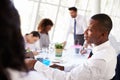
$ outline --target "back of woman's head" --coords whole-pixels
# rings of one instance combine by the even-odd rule
[[[22,38],[20,27],[20,20],[19,15],[17,11],[14,6],[10,0],[0,0],[0,80],[10,80],[10,77],[7,75],[9,75],[6,69],[9,68],[14,69],[19,71],[23,71],[23,70],[27,71],[27,70],[25,66],[24,59],[24,51],[25,53],[24,45],[23,36]]]
[[[46,31],[47,27],[47,26],[51,26],[52,28],[53,24],[52,20],[48,19],[49,18],[45,18],[41,20],[38,26],[38,31],[46,33],[49,33]]]

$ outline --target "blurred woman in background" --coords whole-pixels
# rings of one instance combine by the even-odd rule
[[[45,48],[49,47],[50,40],[49,39],[49,33],[48,33],[51,29],[53,25],[53,23],[50,19],[46,18],[45,18],[41,20],[38,26],[38,32],[39,32],[41,37],[40,40],[40,48]]]

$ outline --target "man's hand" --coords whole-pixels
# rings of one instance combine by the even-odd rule
[[[54,64],[49,67],[60,69],[58,70],[64,70],[64,66],[56,65],[58,64]]]
[[[63,46],[64,48],[67,42],[65,40],[63,43],[62,41]]]
[[[32,59],[28,58],[28,60],[26,57],[25,62],[26,65],[29,70],[33,70],[34,68],[34,66],[37,61],[37,60]]]
[[[33,55],[38,55],[38,52],[37,51],[33,51]]]
[[[87,50],[85,49],[83,49],[81,50],[80,51],[81,54],[86,54],[87,52]]]
[[[26,52],[25,54],[25,58],[33,58],[34,60],[34,56],[33,52]]]

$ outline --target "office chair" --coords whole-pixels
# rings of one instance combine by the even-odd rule
[[[118,54],[117,59],[116,72],[114,77],[112,77],[114,78],[110,80],[120,80],[120,54]]]

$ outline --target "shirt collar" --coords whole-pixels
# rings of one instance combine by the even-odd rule
[[[110,42],[108,41],[105,42],[97,46],[93,47],[93,51],[92,49],[93,54],[97,53],[99,50],[104,49],[104,47],[108,46],[109,44],[110,46]]]
[[[78,19],[78,13],[77,16],[74,18],[72,19]]]

